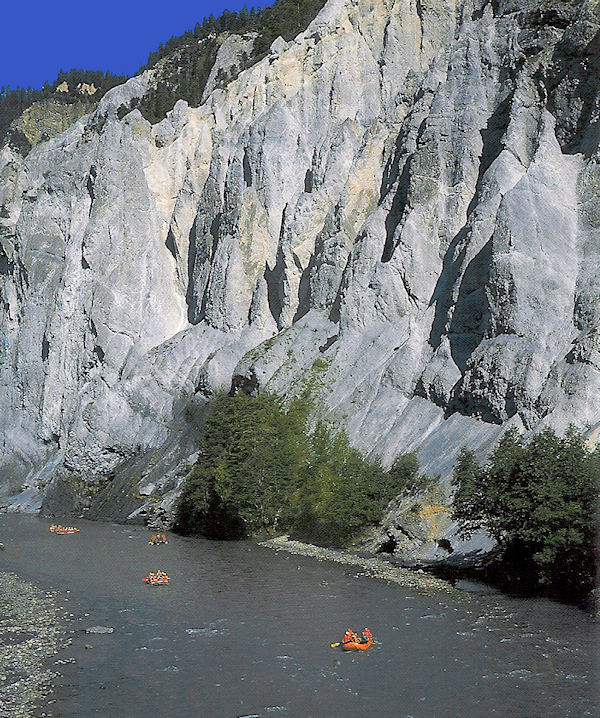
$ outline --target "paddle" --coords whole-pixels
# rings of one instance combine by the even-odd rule
[[[338,647],[343,644],[341,643],[343,642],[334,642],[336,643],[331,643],[331,647],[333,648]],[[381,645],[381,642],[377,641],[378,640],[374,640],[372,641],[373,645]]]

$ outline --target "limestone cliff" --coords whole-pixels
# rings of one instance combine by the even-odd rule
[[[2,427],[1,489],[13,506],[38,507],[43,495],[82,482],[101,491],[92,514],[127,516],[149,497],[172,496],[194,450],[194,416],[215,387],[232,385],[294,394],[310,381],[322,411],[345,425],[354,444],[390,463],[398,452],[417,450],[426,470],[446,476],[459,447],[465,443],[484,453],[508,424],[532,430],[549,423],[562,430],[570,421],[592,429],[600,424],[600,126],[599,1],[330,0],[309,27],[292,42],[277,39],[266,57],[225,84],[209,81],[200,108],[180,101],[162,122],[151,126],[133,106],[153,85],[151,70],[106,93],[96,110],[23,157],[4,146],[0,156],[0,423]],[[216,67],[229,67],[253,38],[230,38],[221,48]]]

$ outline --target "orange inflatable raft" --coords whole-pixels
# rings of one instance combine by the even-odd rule
[[[71,526],[67,527],[60,525],[54,524],[50,526],[49,531],[60,535],[73,534],[78,533],[79,529]]]
[[[155,573],[151,572],[143,578],[143,582],[152,585],[162,585],[167,584],[171,581],[167,574],[159,570]]]
[[[366,642],[354,641],[350,641],[341,643],[341,647],[343,651],[365,651],[369,649],[375,642],[371,639]]]

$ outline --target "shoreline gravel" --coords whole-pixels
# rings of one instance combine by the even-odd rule
[[[310,544],[288,539],[287,536],[280,536],[262,542],[258,544],[276,551],[285,551],[290,553],[362,568],[365,572],[357,574],[384,580],[421,591],[435,591],[463,593],[446,580],[421,572],[395,565],[381,558],[375,557],[364,557],[347,550],[325,548]]]
[[[43,590],[25,581],[13,573],[0,572],[0,718],[31,718],[35,715],[45,716],[50,714],[39,712],[41,700],[49,704],[52,690],[52,685],[58,674],[48,667],[49,660],[70,643],[65,625],[67,614],[58,604],[56,593]]]

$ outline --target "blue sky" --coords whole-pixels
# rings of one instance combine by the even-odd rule
[[[45,80],[53,81],[60,69],[82,68],[92,70],[109,70],[116,74],[131,74],[146,62],[149,52],[173,35],[182,34],[211,13],[218,15],[224,9],[237,10],[247,3],[249,7],[271,4],[270,0],[260,0],[246,3],[242,0],[143,0],[33,0],[9,0],[2,5],[2,38],[0,42],[0,86],[41,87]]]

